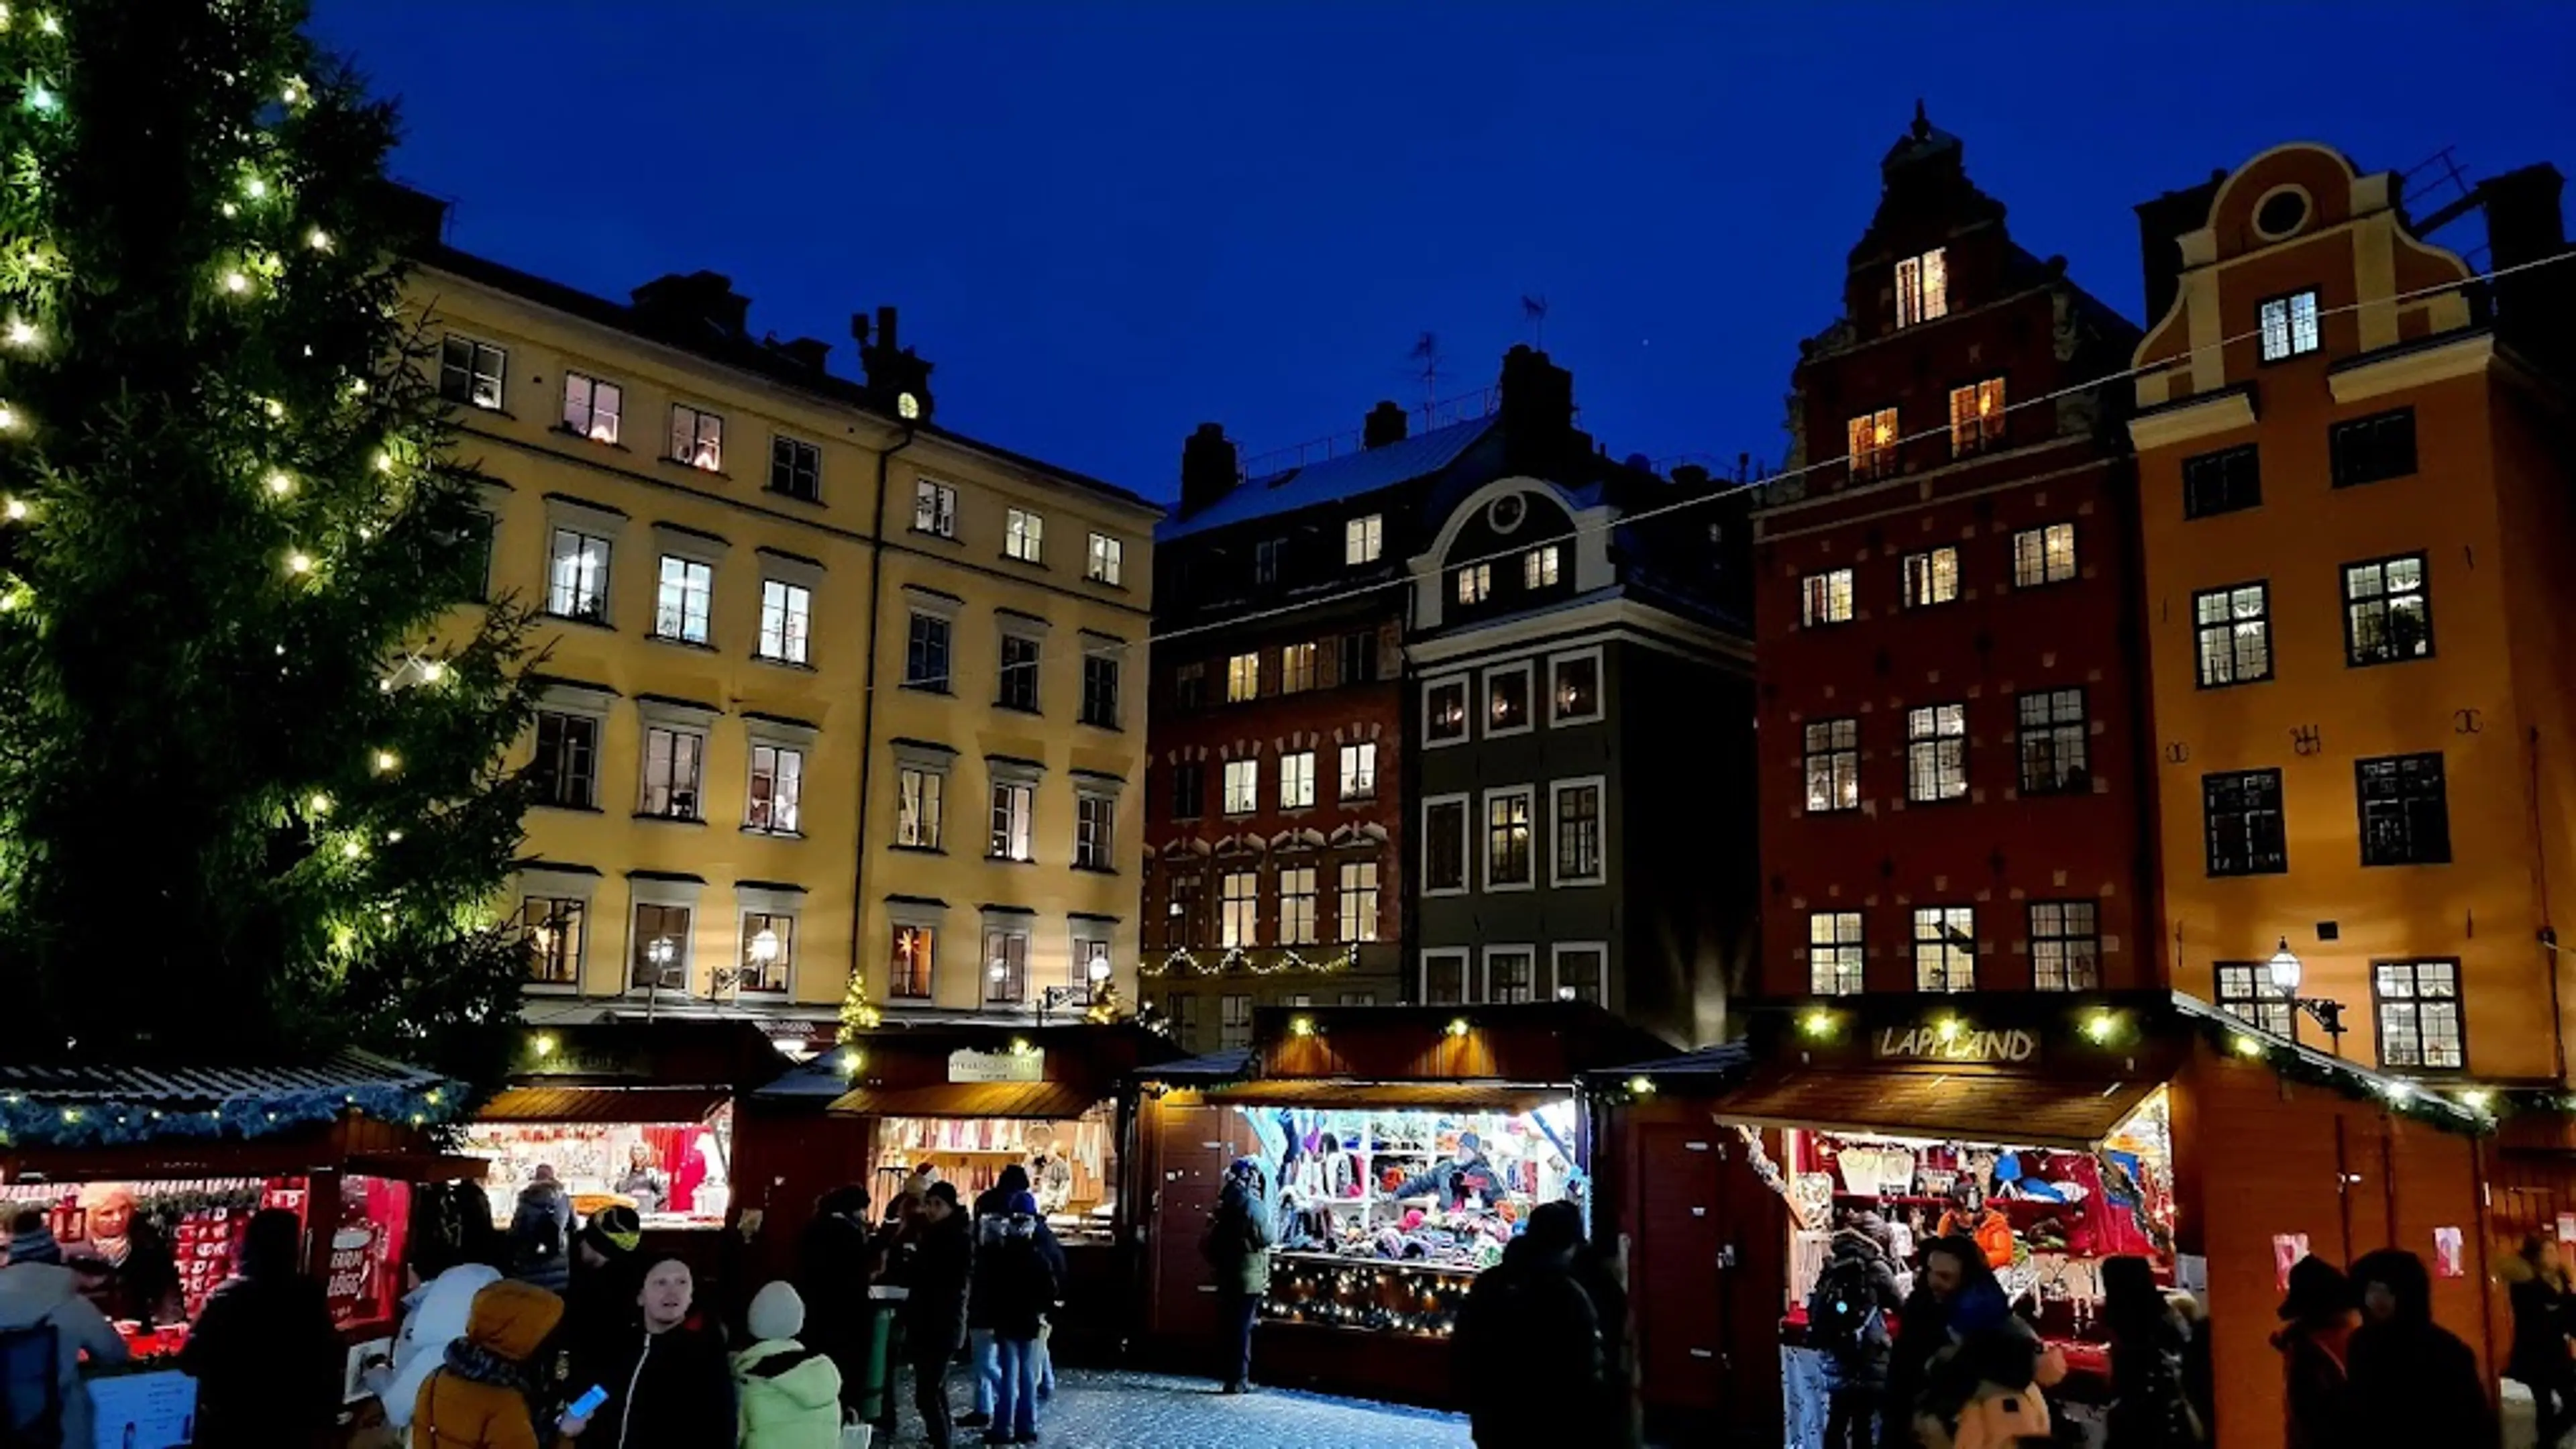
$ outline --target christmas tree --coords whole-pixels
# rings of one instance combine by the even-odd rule
[[[303,5],[282,0],[62,0],[0,12],[0,584],[0,1061],[43,1053],[144,1060],[308,1053],[356,1043],[487,1079],[498,1067],[525,955],[491,910],[518,844],[524,793],[501,762],[530,715],[519,608],[484,606],[479,476],[454,460],[434,364],[406,313],[385,165],[395,117],[302,35]]]

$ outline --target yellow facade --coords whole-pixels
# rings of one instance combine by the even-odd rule
[[[537,607],[544,715],[514,763],[545,756],[550,799],[531,811],[511,901],[537,949],[530,1016],[725,1012],[829,1020],[855,968],[880,1007],[1018,1013],[1033,1009],[1044,987],[1086,980],[1071,960],[1077,932],[1104,945],[1121,997],[1134,1001],[1152,507],[1127,494],[936,428],[739,336],[694,349],[631,310],[448,252],[415,270],[411,297],[437,343],[469,457],[493,480],[489,592]],[[893,849],[902,761],[948,760],[943,850]],[[907,632],[923,598],[953,614],[952,694],[905,688]],[[891,901],[904,922],[939,926],[931,995],[890,999]],[[1031,785],[1030,862],[986,860],[995,770]],[[1000,620],[1039,636],[1037,713],[996,706]],[[1086,647],[1117,662],[1117,728],[1079,723]],[[1074,865],[1077,790],[1110,801],[1098,869]],[[954,490],[954,538],[914,530],[920,479]],[[1004,556],[1009,510],[1044,521],[1035,563]],[[1117,544],[1117,582],[1089,578],[1094,535]],[[985,968],[986,924],[1013,973],[996,988]]]

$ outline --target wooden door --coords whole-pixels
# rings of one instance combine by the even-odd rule
[[[1707,1412],[1722,1408],[1727,1360],[1724,1272],[1719,1263],[1728,1237],[1721,1202],[1726,1142],[1713,1124],[1643,1123],[1636,1128],[1637,1236],[1629,1261],[1644,1401],[1655,1409]]]
[[[1155,1231],[1147,1252],[1151,1275],[1151,1332],[1165,1341],[1208,1341],[1217,1329],[1212,1276],[1200,1247],[1229,1162],[1255,1148],[1250,1128],[1236,1109],[1220,1106],[1161,1107],[1155,1114],[1160,1175],[1150,1186],[1156,1198],[1150,1218]]]

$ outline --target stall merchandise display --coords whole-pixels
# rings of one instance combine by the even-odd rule
[[[724,1107],[703,1122],[651,1124],[554,1123],[472,1123],[463,1150],[492,1164],[487,1185],[497,1225],[507,1227],[519,1195],[539,1166],[550,1166],[582,1219],[614,1204],[633,1208],[647,1228],[721,1228],[728,1209],[732,1126],[731,1107]]]
[[[301,1177],[14,1184],[0,1188],[0,1222],[30,1208],[44,1213],[69,1265],[82,1273],[82,1289],[112,1322],[137,1360],[176,1354],[209,1295],[233,1273],[240,1241],[254,1212],[273,1206],[306,1215],[306,1182]],[[152,1302],[140,1301],[149,1292],[138,1286],[159,1276],[140,1271],[133,1227],[147,1221],[169,1253],[175,1292]]]
[[[1016,1163],[1028,1172],[1042,1210],[1059,1234],[1106,1230],[1115,1205],[1116,1157],[1110,1106],[1103,1104],[1073,1120],[887,1117],[878,1122],[876,1173],[886,1184],[883,1195],[890,1198],[918,1165],[929,1163],[938,1177],[954,1184],[966,1201],[994,1186],[1005,1168]]]

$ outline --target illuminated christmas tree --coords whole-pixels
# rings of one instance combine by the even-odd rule
[[[471,1075],[497,1071],[525,957],[490,909],[517,849],[524,793],[501,762],[530,715],[519,609],[482,606],[484,532],[476,473],[452,460],[435,365],[402,311],[397,218],[383,171],[395,118],[302,35],[303,6],[278,0],[58,0],[0,10],[0,514],[0,992],[0,1058],[64,1052],[154,1058],[371,1046]]]
[[[849,980],[839,1011],[838,1043],[846,1045],[857,1036],[880,1025],[882,1019],[880,1011],[873,1006],[867,991],[863,973],[854,971]]]

